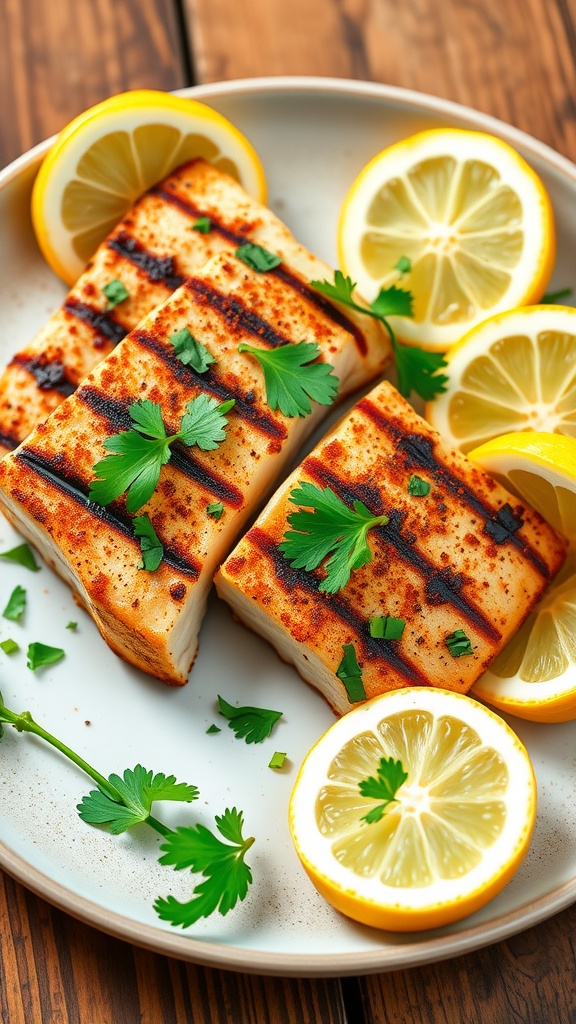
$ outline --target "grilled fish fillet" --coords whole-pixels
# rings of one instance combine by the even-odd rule
[[[340,379],[341,396],[381,373],[389,352],[378,332],[359,333],[355,325],[344,326],[333,308],[320,302],[284,264],[280,272],[256,273],[232,255],[218,255],[138,325],[20,447],[0,461],[0,505],[17,528],[72,587],[92,615],[109,646],[129,662],[171,684],[184,684],[196,653],[198,633],[214,571],[229,551],[242,526],[268,495],[300,444],[328,409],[316,405],[309,417],[288,418],[268,407],[262,371],[252,355],[237,352],[240,341],[263,348],[314,339]],[[147,513],[164,547],[164,558],[157,572],[139,571],[140,551],[123,498],[104,508],[87,501],[95,463],[105,455],[104,439],[130,426],[128,408],[138,398],[160,404],[168,435],[176,433],[188,402],[202,392],[221,401],[234,397],[236,405],[228,415],[228,434],[217,450],[205,452],[176,445],[153,496],[139,514]],[[186,326],[217,360],[205,374],[197,374],[177,358],[169,336]],[[208,504],[221,500],[224,510],[220,520],[207,515]]]
[[[15,355],[0,379],[0,456],[13,449],[68,396],[73,393],[82,379],[155,307],[165,301],[172,291],[216,254],[232,251],[249,239],[282,256],[285,262],[276,274],[284,276],[288,267],[292,286],[332,274],[332,270],[297,243],[283,223],[265,207],[251,198],[233,178],[199,158],[178,169],[143,196],[102,245],[59,309],[31,343]],[[108,312],[103,287],[118,278],[128,290],[130,297]],[[356,325],[359,334],[374,334],[370,325],[362,324],[354,311],[338,312],[334,306],[332,316],[345,326]],[[200,217],[209,217],[212,227],[206,235],[192,228]],[[315,302],[324,309],[329,305],[318,294]]]
[[[366,698],[406,685],[434,685],[465,693],[518,628],[564,560],[565,543],[546,522],[442,441],[388,383],[381,383],[329,433],[278,490],[246,536],[238,544],[215,577],[216,589],[241,621],[272,643],[284,660],[295,665],[302,677],[322,693],[337,714],[343,714],[352,707],[347,690],[337,673],[346,643],[353,645],[361,669]],[[347,506],[360,499],[375,516],[388,514],[389,524],[373,528],[367,535],[374,560],[352,573],[348,585],[332,596],[317,589],[325,573],[322,567],[312,572],[293,568],[279,549],[294,504],[288,499],[293,488],[303,480],[334,491]],[[405,619],[404,633],[398,642],[371,637],[369,621],[378,615]],[[445,639],[460,628],[471,641],[473,655],[454,657]],[[411,496],[407,485],[413,474],[432,485],[428,496]]]

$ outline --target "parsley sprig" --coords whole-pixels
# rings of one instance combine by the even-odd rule
[[[163,837],[159,862],[180,870],[188,868],[203,875],[204,880],[194,887],[191,901],[182,904],[171,896],[158,898],[154,906],[160,918],[176,926],[187,927],[216,910],[224,915],[246,896],[253,875],[243,859],[255,839],[242,837],[243,815],[235,808],[226,809],[222,815],[215,818],[216,830],[230,843],[223,843],[216,834],[201,824],[170,829],[151,813],[154,803],[160,801],[193,802],[198,796],[198,787],[176,781],[175,776],[152,772],[141,765],[125,770],[122,776],[113,773],[107,779],[73,750],[34,721],[30,712],[15,713],[6,706],[0,693],[0,739],[5,725],[10,725],[20,732],[29,732],[48,742],[84,771],[97,784],[97,789],[84,796],[77,808],[80,818],[91,825],[97,825],[114,835],[122,834],[134,826],[144,824],[151,827]]]
[[[429,400],[446,390],[448,379],[446,375],[439,372],[447,364],[442,354],[403,344],[398,341],[388,318],[392,316],[412,317],[413,313],[411,293],[394,285],[381,289],[375,300],[368,307],[354,301],[353,294],[356,285],[349,276],[345,277],[341,271],[337,269],[334,276],[334,282],[322,281],[314,281],[310,284],[319,292],[359,312],[380,320],[388,332],[394,353],[398,375],[398,390],[407,399],[413,391],[425,400]]]
[[[204,394],[200,394],[188,403],[177,433],[168,436],[163,422],[161,409],[158,404],[146,399],[135,402],[128,408],[133,428],[107,438],[103,446],[111,453],[94,465],[95,478],[90,487],[89,499],[105,507],[126,491],[126,507],[128,512],[135,513],[150,499],[157,486],[162,466],[170,461],[172,444],[178,440],[190,447],[195,445],[206,451],[216,449],[225,438],[227,422],[225,415],[235,404],[234,399],[220,403]]]
[[[237,738],[244,738],[247,744],[261,742],[269,736],[275,723],[282,717],[282,712],[251,706],[233,706],[218,694],[218,709],[220,714],[228,720],[229,726],[234,732]]]
[[[354,501],[352,509],[345,505],[331,488],[320,489],[310,482],[303,481],[291,491],[290,501],[299,507],[297,511],[290,514],[287,521],[291,528],[285,534],[279,548],[295,568],[303,568],[309,571],[318,567],[327,556],[331,556],[326,563],[326,578],[320,583],[319,590],[328,593],[336,593],[346,585],[353,571],[371,562],[372,554],[367,539],[368,531],[375,526],[388,524],[388,515],[373,516],[368,508],[360,501]]]
[[[260,349],[243,342],[238,347],[238,352],[247,352],[257,359],[263,369],[265,382],[267,401],[271,409],[279,409],[286,417],[307,416],[312,412],[311,399],[322,405],[332,405],[338,391],[339,380],[333,373],[333,366],[323,362],[315,362],[320,354],[319,346],[314,342],[303,342],[287,344],[271,350]]]
[[[390,757],[382,757],[379,762],[376,776],[363,780],[359,784],[360,794],[365,797],[382,801],[363,816],[361,820],[369,824],[380,821],[390,804],[396,802],[396,794],[408,777],[408,773],[404,771],[401,761]]]

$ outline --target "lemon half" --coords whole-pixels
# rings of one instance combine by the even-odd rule
[[[576,439],[548,433],[526,432],[505,435],[472,451],[468,457],[482,469],[498,479],[511,491],[538,510],[557,530],[568,538],[570,545],[565,565],[519,631],[474,686],[472,693],[494,706],[519,717],[542,722],[568,721],[576,718]]]
[[[536,787],[529,755],[513,731],[497,715],[467,696],[444,690],[412,687],[389,692],[354,709],[327,731],[306,757],[295,784],[288,813],[295,849],[317,890],[339,911],[358,921],[379,928],[401,931],[434,928],[460,919],[480,908],[506,884],[518,867],[528,847],[536,815]],[[378,821],[366,822],[365,815],[378,806],[378,798],[362,796],[359,783],[377,776],[381,758],[399,760],[408,777]]]
[[[381,287],[398,284],[414,295],[414,319],[393,318],[394,327],[402,340],[444,352],[475,324],[501,310],[538,301],[548,282],[555,260],[555,234],[553,212],[545,187],[531,167],[505,142],[488,134],[456,129],[432,129],[400,141],[377,155],[359,174],[343,203],[338,230],[339,260],[344,273],[350,276],[366,299],[373,300]],[[408,272],[401,274],[397,268],[409,265]]]
[[[202,156],[237,179],[250,195],[263,202],[266,196],[265,178],[259,158],[248,140],[225,117],[202,103],[154,90],[136,90],[111,97],[80,114],[58,135],[40,168],[32,194],[32,218],[39,246],[51,268],[69,284],[74,283],[101,242],[120,220],[139,196],[181,164],[197,156]]]

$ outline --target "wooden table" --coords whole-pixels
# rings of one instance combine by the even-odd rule
[[[108,95],[136,86],[172,89],[196,83],[263,75],[308,74],[380,81],[444,96],[497,116],[527,131],[576,161],[576,0],[361,0],[81,0],[1,0],[0,5],[0,167],[61,127],[76,113]],[[505,942],[455,960],[423,968],[357,979],[291,980],[236,975],[180,963],[112,939],[54,909],[6,876],[0,876],[0,1009],[2,1024],[212,1024],[219,1022],[323,1024],[450,1024],[457,1021],[487,1024],[565,1024],[576,1019],[576,906]]]

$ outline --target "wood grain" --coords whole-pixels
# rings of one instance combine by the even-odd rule
[[[383,82],[442,96],[497,116],[529,132],[571,158],[576,159],[576,3],[572,0],[415,0],[405,4],[390,0],[258,0],[238,4],[232,0],[184,0],[195,43],[195,64],[200,81],[287,74],[348,77]]]
[[[73,116],[107,96],[133,88],[174,89],[189,84],[188,57],[179,28],[176,5],[169,0],[90,0],[25,0],[4,0],[0,5],[0,38],[2,45],[0,70],[0,167],[63,127]]]

